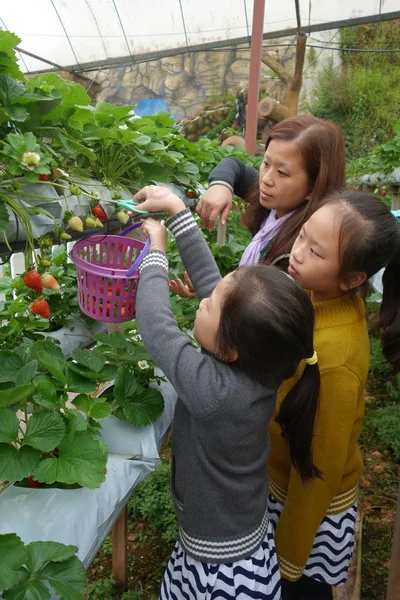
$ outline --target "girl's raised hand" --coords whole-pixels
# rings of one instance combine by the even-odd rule
[[[136,202],[140,203],[140,210],[143,210],[151,212],[160,212],[164,211],[168,212],[171,216],[180,212],[186,208],[184,202],[177,196],[171,192],[168,188],[154,185],[146,186],[136,193],[133,199]]]
[[[141,220],[142,224],[142,229],[147,236],[150,237],[151,244],[149,250],[158,250],[166,253],[167,240],[168,234],[166,228],[159,222],[151,218],[147,218],[149,219]]]
[[[184,273],[184,277],[186,286],[180,279],[170,280],[169,285],[170,289],[178,295],[183,298],[190,298],[195,297],[196,293],[191,280],[188,275],[186,271]]]

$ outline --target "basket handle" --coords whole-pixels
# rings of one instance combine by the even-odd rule
[[[150,246],[151,241],[149,237],[148,237],[143,248],[133,264],[127,272],[127,277],[131,277],[138,267],[146,255],[148,250]],[[131,231],[140,227],[141,227],[141,223],[135,223],[127,228],[119,235],[124,236]]]

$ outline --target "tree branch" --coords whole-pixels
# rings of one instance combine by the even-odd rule
[[[291,79],[291,76],[277,60],[270,54],[266,51],[262,51],[262,62],[272,69],[280,78],[288,83]]]

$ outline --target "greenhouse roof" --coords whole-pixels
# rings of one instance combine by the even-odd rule
[[[129,0],[12,0],[2,3],[0,10],[0,27],[16,33],[21,39],[20,48],[32,54],[62,66],[80,70],[118,64],[123,60],[134,60],[140,57],[198,48],[202,48],[248,41],[251,34],[253,15],[253,0],[203,0],[199,2],[191,0],[150,0],[146,2]],[[317,0],[299,0],[300,20],[304,31],[317,31],[336,28],[340,26],[396,17],[400,17],[399,0]],[[283,0],[272,2],[265,0],[264,37],[276,37],[295,32],[298,25],[294,0]],[[31,56],[20,53],[21,70],[27,72],[50,69],[49,65]]]

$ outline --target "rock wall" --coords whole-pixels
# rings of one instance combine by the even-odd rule
[[[140,100],[161,98],[166,102],[169,112],[178,119],[184,119],[192,116],[214,100],[218,100],[225,95],[234,93],[248,82],[250,58],[249,48],[238,48],[226,50],[214,50],[206,52],[190,53],[178,56],[161,58],[147,62],[138,63],[128,66],[101,71],[95,79],[101,84],[101,90],[97,95],[97,101],[106,101],[118,105],[129,104],[136,105]],[[280,98],[282,85],[279,79],[274,76],[266,65],[262,65],[261,76],[268,84],[268,93],[275,98]],[[294,48],[289,48],[288,57],[289,61],[294,55]]]
[[[146,62],[135,62],[131,65],[100,71],[95,78],[101,85],[101,89],[97,94],[97,100],[110,102],[119,105],[129,104],[136,105],[142,100],[161,99],[165,104],[169,112],[178,119],[188,119],[203,109],[208,104],[215,104],[228,94],[234,94],[248,83],[250,60],[250,49],[247,45],[233,48],[214,49],[203,52],[190,52],[172,57],[162,57]],[[320,49],[308,48],[303,73],[303,83],[301,102],[311,93],[315,79],[329,57],[333,55],[336,65],[339,61],[339,53],[323,49],[324,45],[328,45],[333,39],[338,40],[338,30],[319,32],[317,40],[311,37],[307,45],[318,44]],[[274,40],[265,40],[264,47],[288,70],[293,72],[295,52],[295,37]],[[260,76],[260,86],[275,100],[281,100],[283,86],[281,80],[262,62]],[[94,73],[90,72],[87,76],[94,78]]]

